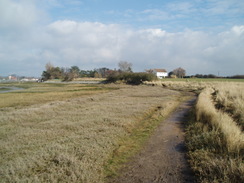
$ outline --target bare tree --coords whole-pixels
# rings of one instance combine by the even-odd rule
[[[73,78],[78,78],[80,75],[80,70],[78,66],[72,66],[70,69],[71,74],[72,72]]]
[[[47,72],[51,71],[54,67],[52,63],[50,62],[48,62],[45,66]]]
[[[173,73],[179,78],[183,78],[185,76],[186,72],[183,68],[179,67],[179,68],[173,70]]]
[[[132,63],[130,63],[126,61],[121,61],[118,63],[119,69],[120,71],[125,72],[132,72]]]
[[[108,73],[108,71],[111,69],[104,67],[103,68],[95,69],[97,74],[96,73],[96,77],[100,77],[104,78],[107,77]]]

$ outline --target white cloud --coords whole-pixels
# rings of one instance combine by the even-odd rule
[[[216,0],[208,0],[209,6],[208,10],[207,8],[208,13],[215,14],[213,15],[222,14],[230,14],[242,13],[243,15],[244,3],[243,1],[235,0],[220,0],[222,1]]]
[[[239,36],[243,34],[244,34],[244,26],[235,26],[230,30]]]
[[[95,22],[79,22],[67,20],[53,22],[47,26],[46,31],[43,35],[42,39],[47,41],[43,43],[41,55],[39,56],[43,57],[43,60],[54,59],[54,62],[68,63],[70,65],[74,65],[85,66],[90,64],[94,66],[100,63],[108,63],[112,64],[119,55],[120,37],[122,34],[122,27],[118,25],[112,24],[106,25],[101,23]],[[57,59],[52,55],[59,55]]]
[[[36,22],[40,17],[38,16],[39,10],[34,6],[36,5],[32,2],[34,1],[24,0],[17,1],[7,0],[1,0],[0,3],[0,28],[3,29],[7,29],[8,31],[11,29],[24,29],[29,28],[29,26]]]
[[[142,71],[149,68],[159,67],[171,70],[177,67],[184,67],[188,72],[188,74],[201,73],[210,73],[217,74],[220,70],[224,75],[229,75],[242,72],[240,65],[242,65],[243,53],[240,51],[244,48],[243,43],[243,26],[234,26],[231,30],[216,34],[198,31],[186,30],[184,32],[170,33],[160,29],[147,29],[135,30],[118,25],[87,22],[63,21],[57,21],[48,26],[47,33],[51,38],[53,43],[50,49],[50,41],[47,51],[51,51],[53,55],[60,55],[56,58],[52,58],[62,63],[69,62],[69,65],[90,66],[104,66],[114,68],[120,60],[125,60],[133,63],[135,71]],[[234,69],[230,70],[231,66]]]

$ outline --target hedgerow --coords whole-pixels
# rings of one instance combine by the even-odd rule
[[[123,82],[127,84],[136,85],[142,84],[145,81],[152,81],[157,79],[155,75],[148,73],[131,73],[125,72],[121,73],[117,72],[113,72],[115,73],[112,73],[108,76],[106,81],[109,83]]]

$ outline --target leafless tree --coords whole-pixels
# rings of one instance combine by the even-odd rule
[[[185,76],[186,72],[183,68],[180,67],[173,70],[174,75],[175,75],[179,78],[183,78]]]
[[[119,69],[120,71],[125,72],[132,72],[132,63],[130,63],[126,61],[121,61],[118,63]]]
[[[46,71],[50,72],[48,71],[50,71],[54,68],[53,64],[50,62],[49,62],[45,65]]]
[[[78,78],[80,75],[80,70],[78,66],[72,66],[70,69],[71,74],[72,72],[73,78]]]

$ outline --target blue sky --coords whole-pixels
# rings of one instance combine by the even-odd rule
[[[244,1],[235,0],[130,0],[116,1],[112,0],[0,0],[0,76],[14,74],[32,76],[40,76],[48,61],[59,67],[68,67],[76,65],[83,69],[91,69],[103,67],[118,68],[118,61],[127,61],[132,63],[133,71],[143,71],[150,68],[163,68],[170,71],[178,67],[183,67],[189,75],[194,74],[216,74],[225,75],[244,74]]]
[[[221,1],[211,0],[213,1],[199,0],[190,0],[186,1],[178,0],[142,0],[138,1],[134,0],[126,0],[122,1],[110,0],[87,0],[85,1],[79,0],[69,1],[52,1],[54,2],[51,6],[51,16],[54,21],[58,19],[67,19],[79,21],[85,21],[122,24],[126,24],[136,28],[150,28],[154,27],[159,28],[164,28],[168,31],[173,31],[175,32],[184,30],[186,27],[195,30],[209,29],[210,30],[220,30],[229,27],[230,29],[232,25],[241,24],[244,19],[244,12],[243,14],[244,3],[240,1],[225,0]]]

